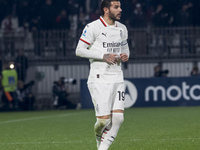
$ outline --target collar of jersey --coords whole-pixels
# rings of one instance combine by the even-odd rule
[[[100,16],[100,20],[105,27],[111,26],[113,25],[108,25],[105,21],[102,16]],[[117,24],[115,20],[115,25],[113,26],[117,27]]]

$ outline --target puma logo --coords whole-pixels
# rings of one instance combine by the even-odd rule
[[[107,33],[102,33],[102,36],[103,34],[106,38]]]

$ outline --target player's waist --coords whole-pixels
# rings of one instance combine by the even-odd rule
[[[106,76],[116,76],[124,74],[123,73],[121,69],[90,69],[90,73],[91,75],[100,74]]]
[[[110,70],[115,69],[113,70],[117,69],[115,70],[121,70],[121,63],[116,63],[112,65],[107,63],[108,62],[106,62],[102,60],[101,60],[97,61],[99,60],[94,60],[93,63],[92,61],[90,65],[92,69],[96,69],[105,70],[105,69]]]
[[[107,83],[123,82],[123,73],[122,71],[118,72],[95,72],[94,70],[90,70],[90,73],[88,81],[90,82],[94,82]]]

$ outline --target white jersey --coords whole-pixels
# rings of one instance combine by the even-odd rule
[[[115,21],[115,25],[110,26],[104,21],[102,17],[99,19],[90,23],[85,27],[81,36],[80,39],[79,43],[76,50],[77,55],[81,57],[85,57],[90,59],[90,72],[88,80],[88,83],[94,82],[105,83],[111,83],[122,82],[124,81],[123,77],[123,73],[121,69],[121,61],[113,65],[111,65],[103,61],[103,55],[106,54],[117,54],[118,56],[122,53],[127,53],[128,57],[129,55],[129,51],[127,41],[128,35],[127,30],[125,26],[119,22]],[[84,42],[88,45],[88,49],[84,49],[81,45],[83,45]],[[123,51],[123,47],[125,51]]]

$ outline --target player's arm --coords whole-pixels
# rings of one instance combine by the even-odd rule
[[[92,23],[87,25],[86,24],[85,28],[84,28],[81,36],[76,49],[76,56],[77,56],[90,59],[97,59],[102,60],[103,58],[103,54],[101,52],[93,50],[90,49],[92,44],[95,40],[95,39],[98,34],[98,30],[96,28],[94,23]]]
[[[129,57],[130,53],[128,44],[127,40],[122,42],[123,43],[122,46],[122,53],[120,54],[120,58],[122,62],[125,62],[129,60]]]
[[[97,51],[93,51],[89,50],[90,43],[89,45],[88,41],[87,43],[83,41],[80,39],[77,46],[76,51],[76,56],[77,56],[90,59],[97,59],[102,60],[103,58],[103,54],[101,54],[101,53]]]
[[[120,58],[122,62],[125,62],[129,60],[130,50],[129,49],[128,42],[127,38],[128,40],[128,32],[126,27],[124,25],[124,31],[123,40],[121,44],[122,53],[120,54]]]
[[[91,59],[95,59],[102,60],[110,64],[115,64],[116,54],[103,54],[97,51],[92,51],[88,49],[89,46],[90,45],[81,40],[80,39],[77,47],[76,50],[76,56],[79,56],[85,58]]]

